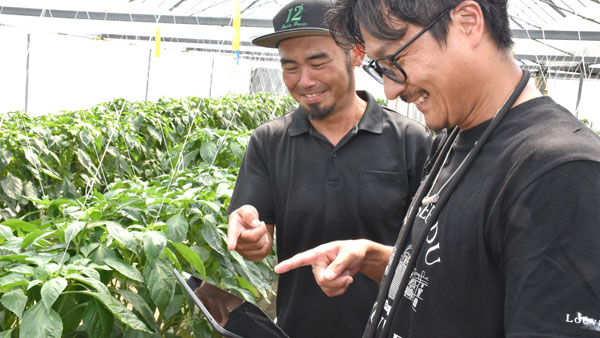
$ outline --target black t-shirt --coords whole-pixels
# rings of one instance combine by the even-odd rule
[[[245,204],[256,206],[262,220],[268,224],[275,224],[278,259],[282,260],[321,244],[336,240],[366,238],[391,245],[396,237],[406,210],[419,184],[430,143],[428,134],[423,126],[395,112],[384,109],[367,92],[357,92],[368,104],[361,120],[335,147],[313,128],[301,108],[265,124],[256,129],[252,135],[240,170],[229,208],[230,212]],[[332,298],[326,296],[315,282],[310,267],[305,267],[280,275],[277,298],[277,322],[292,338],[319,337],[360,337],[378,289],[377,283],[359,274],[345,295]]]
[[[398,281],[415,246],[415,241],[436,204],[422,205],[416,217],[408,244],[402,249],[399,264],[391,269],[394,274],[382,317],[371,321],[379,323],[379,337],[383,321],[390,320],[389,338],[445,337],[600,337],[600,138],[580,123],[570,113],[546,96],[528,101],[512,109],[493,133],[460,181],[427,234],[406,288],[401,292],[397,289]],[[488,122],[472,129],[460,132],[432,192],[437,192],[463,160],[487,126]]]

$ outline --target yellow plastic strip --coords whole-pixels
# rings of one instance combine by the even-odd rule
[[[235,50],[239,50],[240,44],[240,38],[241,16],[241,0],[234,0],[234,5],[233,26],[233,30],[232,49]]]
[[[161,41],[160,28],[156,28],[155,39],[155,55],[157,58],[160,57],[160,47]]]

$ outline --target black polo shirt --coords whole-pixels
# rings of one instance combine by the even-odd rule
[[[268,224],[275,224],[277,252],[280,261],[321,244],[336,240],[365,238],[390,245],[394,243],[410,200],[419,185],[424,163],[430,146],[430,139],[426,130],[422,125],[395,112],[380,107],[371,95],[365,92],[357,92],[367,103],[366,111],[357,125],[335,146],[313,128],[301,107],[292,112],[260,126],[252,134],[238,177],[229,208],[229,213],[245,204],[254,205],[259,212],[261,220]],[[280,276],[277,302],[278,324],[292,337],[360,337],[377,292],[378,284],[360,274],[344,295],[333,298],[325,296],[315,282],[310,267],[304,267]]]

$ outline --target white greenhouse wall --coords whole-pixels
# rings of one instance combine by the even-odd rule
[[[154,101],[162,97],[173,98],[184,98],[189,96],[216,97],[231,93],[249,93],[252,69],[258,67],[279,68],[278,62],[261,62],[241,58],[238,65],[233,54],[223,54],[199,52],[185,52],[175,44],[164,44],[159,58],[154,55],[154,43],[119,40],[107,41],[37,31],[31,34],[30,44],[28,112],[34,115],[69,110],[84,109],[99,103],[117,98],[122,98],[133,101],[143,101],[146,97],[146,81],[150,59],[150,73],[147,100]],[[0,63],[0,113],[25,109],[25,88],[27,49],[27,31],[0,25],[0,44],[10,52],[3,52]],[[600,79],[584,81],[578,118],[587,119],[593,123],[596,129],[600,128],[600,112],[597,95],[600,91]],[[548,94],[575,114],[579,80],[561,80],[549,79],[547,83]],[[382,87],[361,70],[356,69],[357,88],[369,90],[377,98],[385,98]],[[422,115],[412,106],[402,102],[391,101],[387,106],[423,123]]]

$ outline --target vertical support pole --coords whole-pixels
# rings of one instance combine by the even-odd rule
[[[30,50],[30,37],[31,33],[27,33],[27,43],[26,64],[26,69],[25,90],[25,97],[24,112],[27,113],[28,111],[28,97],[29,77],[29,70]]]
[[[209,87],[209,98],[212,97],[212,86],[213,80],[214,66],[214,62],[215,58],[213,56],[212,60],[211,71]]]
[[[579,111],[581,98],[582,90],[583,83],[585,75],[585,65],[583,62],[581,65],[582,68],[580,72],[580,76],[578,89],[576,105],[575,114],[578,119],[579,117]]]
[[[535,85],[542,95],[548,95],[547,88],[547,81],[549,74],[549,69],[546,67],[541,67],[539,76],[535,78]]]
[[[145,97],[145,101],[148,101],[149,85],[149,80],[151,64],[152,53],[152,49],[150,49],[149,52],[148,64],[147,73],[146,86]]]

